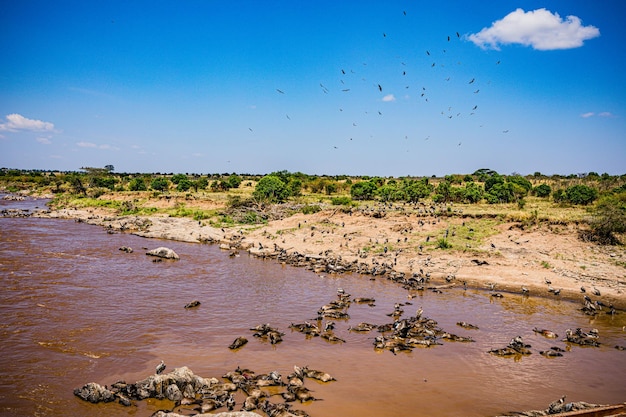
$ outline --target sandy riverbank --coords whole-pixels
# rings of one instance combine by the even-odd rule
[[[118,231],[125,231],[141,236],[192,242],[215,243],[225,249],[247,251],[255,256],[278,257],[284,261],[297,253],[316,261],[306,264],[320,273],[329,273],[328,263],[319,261],[331,259],[334,265],[349,266],[348,270],[372,272],[403,273],[406,277],[430,274],[430,285],[450,285],[487,288],[495,284],[495,291],[520,293],[524,285],[535,296],[570,298],[583,302],[582,286],[586,289],[586,295],[607,305],[613,303],[617,309],[626,309],[626,251],[624,247],[602,246],[578,240],[576,226],[558,226],[540,225],[525,229],[514,223],[495,224],[489,237],[473,240],[469,234],[464,248],[440,249],[433,243],[448,230],[449,235],[463,232],[469,221],[460,217],[417,216],[391,210],[385,213],[361,211],[346,213],[339,210],[326,210],[313,214],[299,214],[258,227],[215,228],[188,218],[161,217],[115,216],[102,209],[77,210],[64,209],[35,215],[53,218],[70,218]],[[549,288],[561,290],[559,296],[550,292]],[[598,290],[602,296],[593,295],[593,287]]]

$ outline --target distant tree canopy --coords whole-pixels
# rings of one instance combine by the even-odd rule
[[[271,174],[261,178],[257,184],[253,193],[253,196],[259,200],[271,202],[284,202],[289,196],[289,191],[284,181],[279,176]]]

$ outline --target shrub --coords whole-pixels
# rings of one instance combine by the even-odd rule
[[[592,217],[590,221],[590,232],[586,237],[604,244],[619,244],[620,242],[616,234],[621,234],[626,233],[626,191],[618,194],[605,196],[600,199],[592,211]]]
[[[550,186],[546,184],[541,184],[534,188],[533,189],[533,193],[538,197],[549,197],[552,191]]]
[[[278,176],[269,174],[265,176],[258,181],[252,196],[260,200],[266,200],[270,202],[284,202],[289,196],[289,192],[285,184]]]
[[[597,190],[588,186],[584,185],[573,185],[575,186],[568,187],[565,191],[565,196],[568,201],[573,204],[587,205],[591,203],[597,199],[598,195]]]
[[[145,182],[143,178],[133,178],[129,183],[128,187],[129,191],[146,191],[147,189]]]
[[[358,200],[372,200],[377,189],[377,187],[371,179],[370,181],[366,181],[355,183],[350,187],[350,193],[353,199]]]
[[[446,238],[441,238],[437,240],[437,242],[436,247],[440,249],[448,249],[452,247],[452,245],[448,242]]]
[[[301,208],[301,212],[304,214],[312,214],[321,211],[321,207],[318,205],[306,205]]]
[[[183,174],[174,174],[171,179],[172,183],[177,184],[182,180],[188,180],[188,179],[187,175]]]
[[[153,179],[150,185],[150,188],[157,191],[164,191],[168,189],[169,187],[169,180],[166,178],[162,177],[158,177],[154,179]]]
[[[189,180],[186,178],[182,179],[180,179],[177,184],[176,190],[182,192],[188,191],[193,185],[193,183]]]
[[[350,197],[344,196],[340,196],[342,197],[333,197],[331,200],[331,204],[334,205],[349,205],[352,203],[352,199]]]

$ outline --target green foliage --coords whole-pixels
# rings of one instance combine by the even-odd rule
[[[90,186],[95,187],[106,188],[110,190],[114,189],[117,182],[117,180],[113,177],[92,177]]]
[[[193,184],[194,189],[197,193],[198,189],[203,190],[208,186],[208,180],[205,176],[194,181]]]
[[[533,192],[535,196],[543,198],[548,197],[549,197],[552,191],[551,187],[549,185],[545,184],[541,184],[533,188]]]
[[[265,176],[259,180],[253,193],[253,197],[262,200],[270,202],[284,202],[289,196],[289,191],[285,183],[276,175],[271,174]]]
[[[565,197],[567,201],[573,204],[587,205],[595,201],[598,197],[598,193],[596,189],[582,184],[569,187],[565,190]]]
[[[489,192],[486,192],[485,197],[488,203],[492,204],[501,203],[509,203],[515,200],[514,184],[510,183],[496,183],[490,188]]]
[[[184,180],[188,180],[188,179],[187,175],[178,173],[172,176],[171,181],[172,183],[177,184],[181,181]]]
[[[445,238],[439,238],[437,241],[436,246],[437,248],[442,249],[448,249],[452,247],[452,244],[448,242],[449,241]]]
[[[592,217],[590,221],[590,237],[602,244],[619,244],[620,242],[616,235],[626,233],[626,192],[622,192],[614,195],[607,195],[599,199],[592,211]]]
[[[331,204],[334,205],[349,205],[352,203],[352,199],[350,197],[344,196],[341,196],[337,197],[333,197],[331,200]]]
[[[489,193],[494,186],[504,184],[505,181],[503,176],[499,174],[494,172],[492,175],[487,177],[484,182],[484,188],[486,193]]]
[[[467,182],[463,190],[463,200],[469,203],[477,203],[483,199],[484,193],[482,186],[474,182]]]
[[[150,185],[150,188],[157,191],[164,191],[168,189],[169,187],[169,181],[167,178],[163,177],[158,177],[153,179]]]
[[[294,177],[292,177],[287,184],[287,187],[289,195],[293,197],[297,197],[302,195],[302,180],[298,178]]]
[[[421,199],[428,197],[432,192],[434,188],[428,181],[428,178],[425,178],[421,180],[408,180],[408,179],[403,182],[403,190],[405,197],[407,201],[413,203],[417,202]]]
[[[238,188],[242,182],[243,181],[241,177],[235,174],[231,175],[230,175],[226,181],[227,185],[231,188]]]
[[[395,182],[391,182],[377,188],[375,194],[379,197],[381,201],[388,202],[398,201],[404,199],[404,194],[400,188],[399,188]]]
[[[129,191],[146,191],[147,189],[144,179],[141,177],[136,177],[138,178],[133,178],[129,183],[128,187]]]
[[[530,181],[523,177],[519,175],[515,175],[507,177],[507,182],[509,182],[517,185],[524,189],[527,194],[532,188],[532,184]]]
[[[357,183],[352,184],[350,191],[351,197],[355,200],[371,200],[373,199],[377,189],[377,186],[373,180],[366,181],[362,181]]]
[[[301,208],[301,212],[304,214],[313,214],[318,212],[321,211],[321,207],[318,205],[306,205]]]
[[[188,191],[193,185],[193,182],[186,178],[179,178],[178,181],[176,189],[177,191],[184,192]]]

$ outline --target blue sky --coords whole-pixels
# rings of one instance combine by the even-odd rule
[[[61,1],[1,0],[0,39],[3,55],[0,67],[0,167],[75,170],[83,166],[102,167],[111,163],[118,172],[265,173],[280,170],[305,173],[391,176],[469,173],[484,167],[503,173],[568,174],[593,171],[626,174],[626,51],[624,47],[626,6],[622,0],[595,2],[581,0],[476,2],[451,0],[446,2],[390,1]]]

